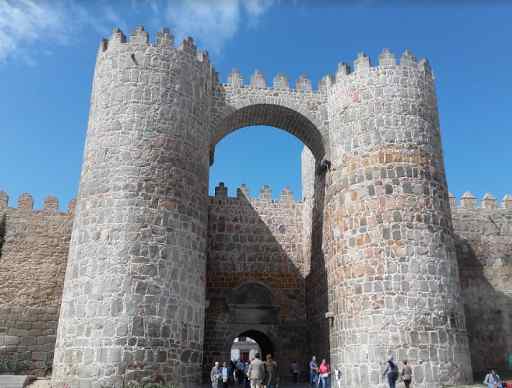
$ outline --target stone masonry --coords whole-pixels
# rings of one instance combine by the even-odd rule
[[[56,199],[49,197],[42,210],[33,211],[30,195],[21,196],[17,208],[9,208],[6,194],[0,195],[0,354],[28,362],[30,370],[43,375],[53,360],[53,382],[56,387],[99,387],[159,373],[167,380],[195,388],[215,360],[226,361],[233,338],[251,335],[265,352],[274,353],[284,376],[292,359],[299,362],[303,371],[310,353],[327,358],[347,376],[345,386],[383,388],[382,368],[388,356],[408,360],[413,367],[415,388],[436,388],[445,383],[465,383],[487,366],[503,366],[505,353],[512,351],[510,287],[512,200],[507,196],[501,206],[488,194],[477,207],[476,199],[468,192],[457,207],[447,188],[434,83],[429,64],[405,50],[398,61],[385,49],[374,66],[366,55],[360,53],[353,65],[340,64],[335,75],[326,75],[315,90],[305,75],[291,88],[285,75],[277,75],[269,87],[262,73],[255,71],[248,86],[236,69],[223,85],[204,51],[198,51],[190,37],[176,47],[170,31],[163,29],[153,44],[141,26],[127,39],[119,29],[100,44],[92,89],[91,107],[78,197],[67,213],[59,213]],[[217,142],[234,130],[249,125],[271,125],[295,134],[306,146],[302,156],[303,200],[297,203],[286,189],[275,202],[268,187],[262,188],[259,198],[251,198],[243,185],[233,199],[221,183],[208,199],[208,175]]]

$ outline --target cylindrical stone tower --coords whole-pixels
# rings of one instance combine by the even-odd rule
[[[362,54],[356,59],[354,72],[350,73],[348,65],[341,65],[328,90],[328,103],[332,167],[326,178],[324,246],[328,276],[330,319],[331,366],[341,368],[346,380],[344,386],[353,388],[365,386],[382,388],[386,386],[382,374],[388,357],[393,356],[396,362],[407,359],[413,368],[414,386],[418,388],[438,388],[443,383],[465,382],[471,379],[471,368],[463,307],[461,297],[442,151],[433,76],[426,61],[419,62],[406,50],[398,65],[392,53],[384,49],[378,67],[371,67],[368,56]]]
[[[195,382],[200,378],[202,356],[205,301],[207,198],[210,132],[209,121],[216,75],[205,53],[198,52],[189,37],[177,48],[173,47],[173,38],[166,29],[160,32],[156,43],[150,44],[144,28],[138,28],[127,42],[122,32],[116,29],[111,39],[102,43],[97,58],[84,158],[59,322],[53,371],[53,382],[59,387],[66,383],[74,387],[96,387],[115,384],[159,373],[168,382]]]

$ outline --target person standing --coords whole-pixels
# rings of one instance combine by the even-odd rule
[[[390,357],[387,362],[387,365],[383,375],[385,377],[387,377],[389,388],[396,388],[396,382],[399,376],[398,369],[397,365],[394,362],[393,357]]]
[[[279,377],[278,366],[277,362],[273,360],[271,354],[267,354],[266,358],[265,367],[265,380],[263,385],[267,388],[276,388],[278,384],[279,380]]]
[[[222,387],[224,388],[228,388],[229,370],[226,363],[227,362],[223,362],[223,365],[221,369]]]
[[[331,373],[329,364],[327,363],[325,359],[322,359],[321,363],[318,369],[319,381],[322,388],[328,388],[329,386],[329,381],[330,373]]]
[[[496,370],[490,370],[486,375],[483,383],[487,385],[487,388],[502,388],[502,382],[500,376],[494,371]]]
[[[212,388],[219,388],[219,382],[221,379],[221,371],[219,366],[219,362],[215,362],[214,365],[211,370],[210,377],[211,384]]]
[[[318,380],[318,366],[316,362],[316,356],[313,355],[312,359],[309,363],[309,381],[311,386],[315,386],[317,384]]]
[[[296,361],[293,361],[290,366],[290,370],[293,378],[293,381],[296,385],[298,382],[300,373],[298,365]]]
[[[341,388],[341,384],[342,376],[341,370],[338,368],[336,368],[334,373],[336,382],[337,388]]]
[[[250,388],[263,388],[263,382],[265,378],[265,365],[263,361],[261,361],[259,353],[256,353],[254,357],[251,361],[249,365],[247,374],[250,381]]]
[[[405,385],[405,388],[409,388],[412,380],[412,368],[408,365],[408,361],[406,360],[403,361],[404,366],[402,370],[401,375],[403,381]]]

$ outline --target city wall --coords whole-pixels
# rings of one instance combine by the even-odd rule
[[[264,186],[258,198],[251,198],[243,185],[239,190],[236,198],[229,197],[223,184],[217,187],[215,196],[209,198],[207,293],[207,312],[204,363],[209,366],[213,360],[224,360],[228,355],[230,341],[250,328],[256,327],[237,316],[236,289],[251,283],[261,284],[269,290],[272,298],[271,305],[277,319],[267,317],[255,326],[273,341],[276,348],[287,350],[286,354],[276,354],[285,375],[289,364],[294,359],[304,366],[307,360],[304,348],[321,356],[329,354],[329,320],[325,318],[327,292],[320,248],[314,244],[315,226],[321,226],[321,220],[314,210],[314,174],[304,174],[304,201],[296,202],[289,190],[283,190],[279,200],[272,200],[270,188]],[[0,321],[0,354],[5,358],[18,361],[19,365],[32,373],[43,375],[51,368],[65,270],[74,213],[74,200],[65,211],[61,211],[56,197],[48,197],[41,209],[33,209],[33,198],[28,194],[21,195],[15,207],[9,207],[7,194],[0,193]],[[465,193],[459,201],[450,195],[450,203],[471,353],[474,372],[478,374],[488,367],[504,368],[506,353],[512,349],[512,197],[506,196],[500,203],[488,193],[479,201],[470,193]],[[418,338],[420,348],[428,349],[422,338]],[[309,158],[309,170],[313,168],[315,159]]]

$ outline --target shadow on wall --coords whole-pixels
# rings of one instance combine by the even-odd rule
[[[303,246],[303,203],[295,202],[291,193],[285,189],[278,201],[273,201],[269,187],[263,187],[259,199],[249,198],[246,187],[238,189],[237,198],[228,198],[226,189],[222,184],[216,188],[216,196],[210,199],[208,234],[207,281],[207,305],[203,370],[206,381],[214,361],[229,362],[232,340],[246,332],[259,332],[271,341],[275,359],[280,366],[280,373],[285,380],[289,378],[290,364],[295,361],[305,370],[310,351],[306,308],[305,261]]]
[[[325,316],[329,309],[329,301],[327,272],[323,247],[324,209],[325,187],[325,174],[319,174],[315,174],[314,193],[313,198],[306,198],[305,202],[311,201],[311,212],[312,224],[310,246],[311,262],[308,276],[306,278],[307,311],[310,330],[310,340],[312,354],[316,355],[318,359],[326,358],[330,363],[334,360],[329,360],[330,352],[330,330],[329,323]],[[316,171],[319,168],[317,163]]]
[[[499,290],[490,280],[497,270],[489,267],[493,264],[488,262],[499,260],[502,268],[498,269],[502,276],[506,272],[506,268],[512,268],[512,256],[506,256],[498,258],[490,258],[476,253],[474,247],[478,245],[481,251],[486,251],[485,247],[479,246],[483,242],[469,241],[456,235],[457,256],[459,264],[462,292],[463,296],[474,378],[478,381],[482,381],[487,369],[494,368],[502,373],[507,369],[506,360],[508,355],[512,350],[512,295]]]

